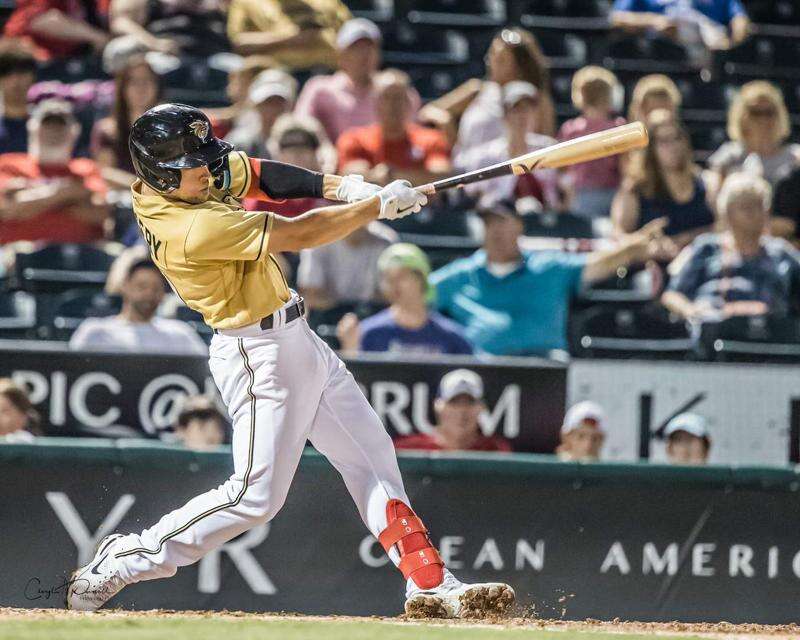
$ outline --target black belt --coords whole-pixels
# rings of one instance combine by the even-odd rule
[[[290,306],[285,308],[285,325],[305,315],[305,309],[304,300],[301,296],[298,301]],[[262,330],[268,330],[273,328],[277,312],[261,319],[259,325]],[[214,329],[215,334],[220,332],[216,329]]]

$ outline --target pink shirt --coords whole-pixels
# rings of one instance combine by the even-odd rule
[[[571,177],[577,190],[586,189],[613,189],[619,187],[620,177],[620,156],[617,155],[571,166],[565,169]],[[627,123],[625,119],[621,117],[602,119],[587,119],[584,115],[564,122],[557,135],[559,141],[564,141],[604,130]]]
[[[344,72],[340,71],[333,74],[312,77],[306,83],[298,99],[294,110],[297,115],[311,116],[319,120],[331,141],[335,143],[341,133],[346,129],[374,124],[377,119],[377,96],[373,87],[357,87]],[[414,114],[418,110],[421,100],[416,90],[411,89],[410,94]]]

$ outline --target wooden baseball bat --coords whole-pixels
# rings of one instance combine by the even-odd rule
[[[420,191],[427,195],[500,176],[513,174],[520,175],[544,168],[559,168],[606,157],[645,147],[648,143],[648,132],[643,123],[637,121],[631,123],[566,141],[525,154],[497,164],[416,187]]]

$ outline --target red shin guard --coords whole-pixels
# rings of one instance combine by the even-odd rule
[[[433,588],[442,583],[444,563],[429,539],[427,529],[411,508],[399,500],[393,499],[388,502],[386,509],[387,517],[387,527],[379,534],[379,541],[387,553],[396,544],[400,557],[399,568],[406,579],[411,578],[417,586],[423,589]]]

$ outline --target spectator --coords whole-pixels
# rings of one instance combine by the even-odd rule
[[[504,132],[501,137],[461,155],[462,165],[459,170],[468,171],[476,170],[556,143],[556,139],[537,133],[539,113],[538,105],[539,93],[535,86],[527,82],[513,81],[503,86]],[[478,199],[482,194],[489,194],[495,199],[533,198],[536,204],[534,208],[540,211],[546,208],[562,208],[562,199],[558,183],[558,172],[552,169],[544,169],[519,176],[503,176],[465,186],[465,193]]]
[[[108,34],[89,22],[83,3],[70,0],[17,0],[16,7],[4,26],[4,35],[11,38],[18,38],[32,45],[36,58],[45,61],[53,59],[67,59],[78,54],[82,48],[88,45],[96,52],[101,52],[109,38]]]
[[[612,26],[630,33],[651,33],[674,40],[684,45],[692,59],[705,66],[710,62],[710,52],[726,50],[743,42],[749,34],[751,25],[740,0],[642,0],[615,0],[610,17]]]
[[[492,41],[485,58],[488,74],[487,82],[476,79],[468,81],[447,94],[427,105],[420,112],[420,119],[434,122],[443,125],[460,120],[454,156],[455,165],[461,166],[460,154],[465,153],[503,135],[503,96],[501,88],[510,81],[524,81],[534,85],[539,93],[539,113],[537,133],[550,136],[556,135],[555,110],[551,94],[549,70],[546,59],[532,33],[520,28],[504,28]]]
[[[733,101],[728,111],[727,134],[730,139],[708,158],[708,162],[716,192],[728,174],[742,170],[764,177],[773,187],[782,178],[786,177],[797,164],[800,157],[800,145],[786,142],[792,132],[789,116],[781,90],[767,81],[753,81],[744,85]]]
[[[597,404],[590,401],[583,401],[573,405],[566,413],[560,433],[560,443],[556,450],[559,460],[569,462],[573,461],[590,462],[599,460],[602,447],[604,443],[607,429],[605,411]]]
[[[148,61],[147,55],[143,52],[129,49],[134,43],[130,38],[126,44],[123,38],[118,38],[109,44],[105,53],[115,49],[122,49],[121,53],[130,53],[120,60],[111,55],[103,57],[110,63],[104,66],[114,77],[114,101],[111,115],[97,121],[92,129],[90,149],[93,158],[99,167],[106,169],[117,169],[124,173],[119,179],[124,182],[118,186],[130,187],[135,178],[128,145],[128,139],[132,123],[148,109],[158,104],[162,93],[161,80]]]
[[[674,118],[678,119],[682,100],[682,96],[679,89],[668,76],[661,74],[650,74],[639,79],[633,89],[628,115],[630,121],[640,121],[645,122],[653,111],[664,109],[672,114]]]
[[[625,119],[621,117],[614,117],[614,96],[621,92],[622,88],[614,74],[604,68],[595,66],[587,66],[578,71],[572,78],[572,104],[582,113],[579,117],[566,121],[561,127],[558,134],[558,141],[565,141],[625,124]],[[609,216],[612,200],[620,182],[621,158],[618,154],[609,157],[575,165],[566,169],[566,173],[570,179],[575,194],[570,210],[574,213],[588,218],[605,217]]]
[[[134,37],[150,50],[163,53],[204,57],[229,50],[230,44],[225,34],[227,0],[110,0],[109,22],[112,33],[118,36],[126,35]]]
[[[78,327],[69,342],[69,349],[83,351],[103,351],[183,355],[207,355],[206,345],[190,326],[179,320],[155,317],[156,312],[164,297],[166,283],[155,265],[149,259],[133,263],[122,288],[122,309],[118,316],[102,318],[87,318]]]
[[[427,257],[415,244],[397,243],[384,250],[378,261],[381,290],[390,307],[366,319],[359,324],[357,317],[351,313],[344,316],[339,323],[337,332],[342,351],[359,351],[441,354],[472,354],[472,347],[463,336],[461,327],[428,308],[433,291],[428,281],[431,267]]]
[[[385,184],[395,179],[404,178],[415,184],[422,184],[445,176],[451,169],[449,149],[445,136],[437,130],[423,127],[412,122],[413,107],[409,94],[411,84],[407,73],[395,70],[385,70],[377,75],[374,82],[377,99],[377,123],[367,126],[350,129],[341,134],[337,142],[340,171],[344,174],[355,173],[364,175],[367,180],[379,184]]]
[[[762,315],[768,313],[778,316],[789,316],[797,304],[797,293],[800,282],[800,253],[783,240],[766,235],[769,219],[771,188],[763,178],[739,172],[727,178],[718,198],[718,212],[725,227],[724,232],[700,236],[669,266],[673,274],[668,290],[662,295],[662,302],[670,310],[685,318],[695,321],[718,320],[733,316]]]
[[[800,237],[800,166],[793,169],[786,177],[779,180],[775,187],[772,216],[772,221],[770,229],[772,235],[788,238],[796,243]]]
[[[300,94],[295,110],[296,114],[315,117],[321,122],[330,140],[336,142],[341,133],[347,129],[370,125],[378,121],[377,106],[378,97],[374,81],[381,59],[381,34],[376,24],[363,18],[355,18],[345,23],[338,32],[336,42],[338,57],[338,71],[331,75],[319,75],[308,79]],[[419,95],[413,88],[409,88],[409,98],[412,104],[412,112],[416,114],[420,103]]]
[[[294,0],[232,0],[229,9],[227,31],[230,40],[237,52],[243,55],[258,55],[269,56],[276,64],[294,71],[311,69],[315,67],[330,67],[336,55],[334,45],[337,32],[351,16],[349,9],[339,0],[316,0],[312,2],[298,2]]]
[[[188,449],[196,451],[208,451],[224,444],[227,424],[223,416],[210,399],[205,396],[199,395],[189,397],[185,399],[174,428],[175,435],[180,443]]]
[[[37,68],[35,59],[26,47],[21,46],[17,43],[6,41],[0,47],[0,91],[2,95],[2,115],[0,115],[0,153],[27,152],[27,131],[26,126],[29,115],[27,97],[28,91],[35,81]]]
[[[583,285],[610,277],[620,267],[646,259],[650,254],[650,244],[659,237],[665,221],[659,220],[622,239],[617,247],[584,255],[576,255],[551,251],[521,253],[518,242],[524,227],[522,218],[513,203],[500,201],[492,207],[479,209],[485,228],[484,247],[470,257],[457,260],[433,273],[430,280],[436,290],[437,308],[466,328],[466,337],[478,351],[498,355],[546,355],[553,350],[567,349],[566,328],[570,302]]]
[[[248,99],[258,115],[258,126],[254,127],[248,120],[233,129],[225,139],[252,157],[270,159],[270,153],[267,147],[267,142],[274,124],[281,115],[291,110],[297,92],[297,81],[286,72],[276,69],[270,69],[261,72],[252,82],[248,91]]]
[[[664,217],[669,221],[664,232],[670,240],[663,243],[658,258],[669,261],[699,234],[710,230],[715,221],[705,184],[694,161],[688,131],[666,111],[658,110],[651,113],[647,122],[651,141],[644,153],[634,155],[629,165],[626,177],[612,204],[612,219],[616,234],[631,233],[655,219]]]
[[[0,378],[0,443],[23,443],[32,442],[37,435],[41,435],[39,414],[34,408],[24,388],[16,384],[9,378]]]
[[[211,121],[214,135],[219,138],[225,138],[234,127],[257,126],[258,117],[248,100],[249,89],[256,76],[267,68],[264,60],[254,56],[244,58],[233,53],[225,55],[228,78],[226,86],[226,95],[229,106],[203,109]]]
[[[287,163],[318,172],[332,173],[335,166],[335,151],[327,139],[318,121],[309,117],[299,117],[289,112],[280,116],[272,127],[267,145],[268,156],[278,161]],[[324,206],[326,200],[313,198],[298,198],[279,202],[270,202],[254,199],[246,199],[243,204],[247,210],[268,210],[286,217],[294,217],[311,209]]]
[[[486,436],[482,434],[480,426],[480,416],[486,409],[483,399],[483,381],[477,373],[466,369],[457,369],[445,374],[441,380],[437,397],[434,402],[434,410],[436,417],[436,424],[431,434],[415,434],[395,439],[395,447],[400,450],[405,449],[451,451],[490,451],[511,452],[511,447],[508,441],[498,436]]]
[[[0,244],[21,240],[60,242],[88,242],[102,238],[110,209],[106,201],[106,185],[94,161],[83,158],[73,158],[73,151],[81,129],[69,104],[63,101],[49,100],[41,103],[34,109],[28,122],[28,153],[11,153],[0,155]]]
[[[667,442],[666,449],[669,463],[677,465],[707,465],[711,445],[711,441],[706,420],[702,416],[692,413],[682,413],[671,419],[665,428],[664,437]]]
[[[339,241],[311,249],[301,250],[297,281],[300,292],[304,297],[308,308],[315,310],[327,310],[337,306],[358,303],[378,303],[380,299],[377,261],[384,249],[397,240],[397,235],[393,230],[380,222],[375,221]]]

